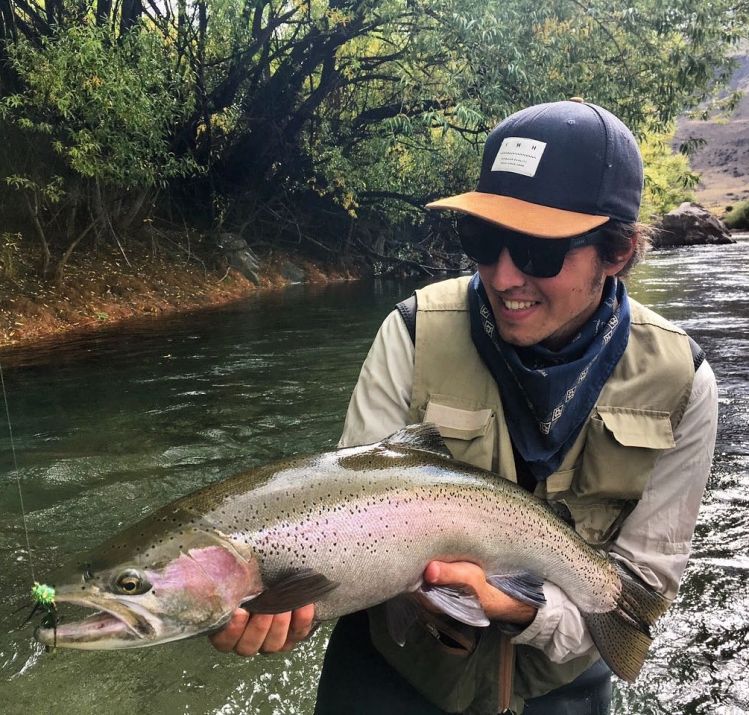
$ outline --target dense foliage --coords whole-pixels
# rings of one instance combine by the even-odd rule
[[[693,191],[699,180],[699,175],[692,171],[686,153],[672,151],[673,132],[647,134],[641,142],[641,148],[645,169],[643,197],[639,219],[647,224],[652,218],[666,213],[683,202],[695,200]]]
[[[417,264],[446,262],[422,207],[430,198],[473,187],[485,133],[507,114],[530,103],[579,95],[614,110],[641,136],[666,132],[677,114],[701,100],[722,81],[732,43],[746,31],[746,9],[742,0],[634,0],[549,0],[296,0],[287,4],[268,0],[167,0],[160,2],[93,0],[0,0],[0,116],[8,141],[0,157],[6,214],[19,205],[32,220],[47,257],[45,269],[56,259],[59,276],[71,249],[86,236],[120,241],[146,218],[183,215],[187,222],[276,242],[292,236],[336,257],[361,252],[376,261],[394,257]],[[678,185],[690,182],[688,167],[673,165],[648,178],[660,210]]]
[[[50,241],[64,237],[66,246],[57,267],[60,272],[71,250],[92,231],[115,238],[126,233],[142,209],[145,201],[173,178],[192,174],[199,168],[189,153],[178,158],[170,149],[168,137],[172,128],[189,113],[191,95],[165,61],[163,48],[151,32],[129,33],[112,45],[109,31],[91,24],[79,24],[53,36],[41,37],[38,46],[26,39],[20,40],[11,53],[10,66],[24,82],[24,91],[7,95],[0,106],[0,115],[15,128],[14,141],[0,149],[4,157],[5,185],[22,193],[44,252],[43,272],[48,270],[51,257]]]
[[[739,230],[749,230],[749,200],[745,200],[737,203],[729,208],[723,219],[726,224],[730,229]]]

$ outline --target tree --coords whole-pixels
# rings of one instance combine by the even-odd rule
[[[59,281],[73,249],[90,233],[118,240],[141,215],[156,191],[166,186],[169,180],[196,170],[191,156],[179,158],[171,152],[168,140],[172,126],[189,110],[183,84],[164,61],[164,47],[152,33],[131,31],[114,42],[110,30],[87,22],[42,38],[38,47],[23,39],[10,49],[9,57],[16,75],[23,81],[24,90],[4,97],[0,103],[0,118],[14,127],[18,143],[24,147],[24,157],[19,157],[18,146],[6,148],[4,184],[21,193],[43,250],[43,274],[49,273],[52,257],[50,231],[61,246],[54,271]]]
[[[382,40],[390,47],[407,44],[407,51],[362,92],[356,90],[356,67],[350,67],[355,79],[327,100],[318,117],[327,124],[327,134],[317,130],[318,143],[305,150],[314,159],[315,185],[338,186],[360,213],[388,215],[395,224],[407,213],[417,225],[426,217],[418,208],[431,198],[473,188],[479,172],[480,150],[487,132],[504,117],[528,104],[579,96],[609,108],[623,118],[640,138],[666,131],[675,116],[709,96],[726,77],[730,67],[726,54],[746,29],[746,7],[731,2],[706,4],[693,0],[663,4],[650,1],[635,3],[559,0],[548,3],[529,3],[525,0],[462,1],[442,0],[422,7],[418,29],[409,32],[391,27]],[[690,174],[682,169],[682,177],[691,182]]]
[[[0,32],[5,53],[29,59],[0,65],[2,93],[25,100],[13,109],[16,123],[28,118],[37,133],[55,115],[55,148],[75,176],[150,190],[157,183],[173,195],[187,196],[217,223],[287,231],[334,255],[356,246],[375,255],[394,253],[419,263],[420,245],[406,239],[440,228],[426,220],[422,207],[430,198],[471,188],[476,180],[483,139],[499,119],[528,104],[580,95],[617,113],[641,136],[665,131],[674,117],[710,94],[726,76],[732,43],[746,32],[747,9],[743,0],[627,0],[551,0],[543,4],[521,0],[307,0],[279,4],[268,0],[211,0],[113,3],[99,0],[91,7],[65,0],[39,5],[36,0],[0,1]],[[115,74],[78,69],[66,75],[64,52],[52,58],[50,50],[66,36],[86,45],[92,25],[109,33],[98,45],[94,67],[111,55],[119,73],[133,72],[138,94],[131,99]],[[51,94],[34,84],[35,52],[72,89],[96,76],[103,81],[94,90],[84,85],[81,94],[91,98],[91,114],[75,97]],[[121,125],[144,128],[133,145],[114,129],[103,139],[95,118],[108,115],[107,96],[124,110],[113,112]],[[130,122],[124,109],[130,105],[143,122]],[[139,146],[118,155],[114,147]]]

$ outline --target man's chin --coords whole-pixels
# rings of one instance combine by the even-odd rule
[[[499,338],[504,342],[515,347],[529,347],[536,344],[547,337],[540,335],[536,332],[528,330],[527,327],[513,326],[504,325],[499,321],[497,321],[497,330]]]

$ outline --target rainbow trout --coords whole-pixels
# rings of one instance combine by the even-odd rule
[[[414,425],[377,444],[339,450],[262,467],[209,486],[177,500],[112,538],[86,557],[80,570],[54,580],[56,603],[94,608],[97,612],[82,621],[37,628],[37,638],[44,644],[83,649],[114,649],[149,646],[215,631],[225,624],[238,605],[259,613],[278,613],[315,602],[317,619],[326,620],[389,601],[396,607],[404,595],[419,590],[444,612],[460,621],[481,627],[489,623],[474,595],[456,589],[422,586],[422,573],[429,560],[470,561],[481,566],[495,585],[525,602],[543,608],[543,580],[555,582],[581,610],[601,655],[617,675],[632,682],[638,674],[651,642],[649,629],[669,603],[587,544],[543,503],[510,481],[453,460],[433,425]],[[393,636],[401,643],[407,638],[408,626]]]

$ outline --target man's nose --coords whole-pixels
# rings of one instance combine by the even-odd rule
[[[527,276],[518,269],[513,262],[508,249],[505,246],[502,250],[496,262],[488,268],[488,277],[491,287],[498,292],[503,292],[515,288],[523,286],[526,282]]]

